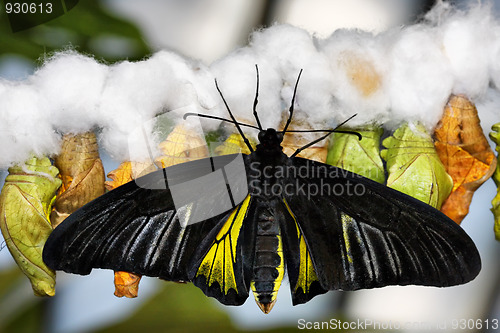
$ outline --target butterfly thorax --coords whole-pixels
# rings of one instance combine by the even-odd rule
[[[268,200],[275,197],[281,184],[280,174],[279,169],[288,164],[288,157],[282,151],[281,143],[283,138],[282,134],[271,128],[268,129],[260,132],[258,137],[260,142],[257,146],[255,151],[249,156],[249,161],[250,167],[247,171],[247,175],[250,194],[255,197],[262,197]]]

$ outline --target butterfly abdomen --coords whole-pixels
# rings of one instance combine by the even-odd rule
[[[278,222],[273,214],[273,210],[268,207],[269,203],[265,203],[257,215],[257,228],[253,269],[253,275],[251,285],[252,290],[257,303],[263,312],[268,313],[272,308],[276,300],[279,288],[284,275],[284,269],[283,246]]]

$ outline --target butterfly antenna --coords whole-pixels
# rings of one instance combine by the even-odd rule
[[[215,116],[211,115],[195,113],[185,113],[183,117],[184,121],[187,117],[192,116],[196,116],[201,118],[205,118],[218,120],[228,122],[232,124],[237,124],[231,120]],[[259,130],[261,130],[256,126],[252,125],[238,122],[236,123],[240,126],[242,126],[252,128]]]
[[[346,120],[331,130],[327,130],[297,131],[289,131],[292,132],[321,132],[325,131],[328,132],[328,133],[317,139],[296,150],[290,157],[290,158],[294,157],[299,154],[303,150],[308,148],[316,143],[321,141],[328,137],[331,133],[337,133],[352,134],[357,136],[360,141],[362,138],[361,134],[355,131],[339,130],[337,129],[344,125],[350,120],[356,116],[358,114],[354,114],[354,115],[350,117]]]
[[[258,116],[257,109],[259,89],[259,71],[258,66],[259,65],[255,64],[256,72],[256,76],[257,80],[256,85],[256,90],[255,97],[253,105],[253,113],[257,123],[259,130],[261,130],[262,132],[263,129]]]
[[[215,82],[216,88],[220,95],[232,120],[232,121],[235,125],[244,142],[247,146],[248,147],[250,152],[254,152],[254,150],[249,141],[244,134],[239,124],[236,120],[229,107],[218,85],[217,79],[215,79]]]
[[[296,83],[294,89],[293,95],[290,108],[289,109],[289,117],[282,132],[284,136],[292,119],[294,108],[294,106],[296,95],[298,84],[303,70],[301,69],[297,78]]]

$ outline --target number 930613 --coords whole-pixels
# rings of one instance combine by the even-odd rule
[[[50,14],[53,10],[53,6],[51,2],[40,3],[30,2],[5,2],[5,9],[7,14]]]
[[[499,328],[499,319],[455,319],[451,321],[451,328],[454,330],[458,329],[463,330],[474,330],[491,329],[495,330]]]

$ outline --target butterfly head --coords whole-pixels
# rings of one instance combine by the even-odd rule
[[[257,146],[257,150],[264,153],[270,153],[281,152],[283,148],[281,147],[281,143],[283,140],[283,133],[279,132],[272,128],[267,128],[269,129],[260,131],[258,135],[259,145]]]

